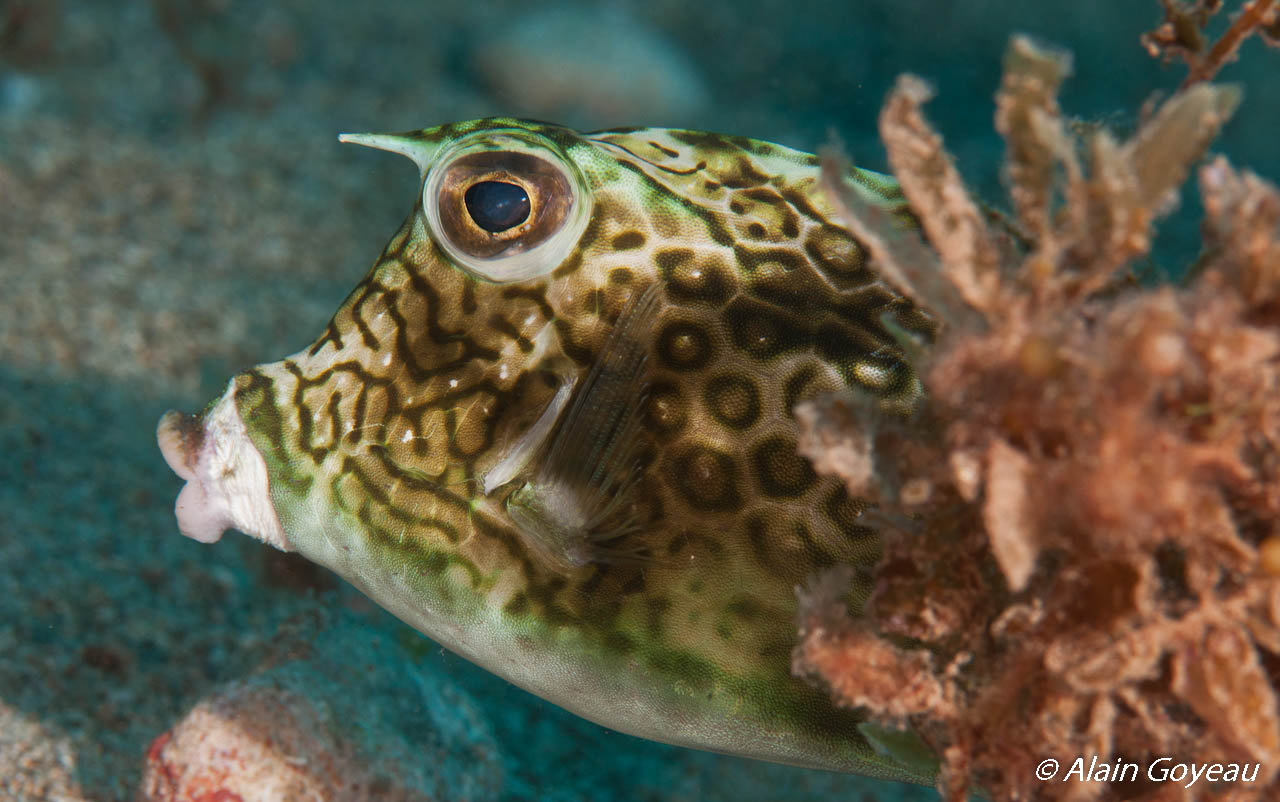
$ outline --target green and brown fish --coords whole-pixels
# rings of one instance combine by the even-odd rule
[[[327,566],[423,634],[536,694],[610,728],[665,742],[801,765],[901,779],[929,779],[873,750],[854,711],[842,710],[789,671],[797,624],[795,587],[828,566],[874,560],[877,538],[839,481],[818,476],[796,450],[795,403],[818,394],[852,388],[896,405],[911,404],[920,386],[895,346],[894,327],[928,334],[930,318],[879,279],[820,191],[815,157],[761,141],[684,130],[635,129],[583,134],[552,125],[511,119],[488,119],[393,135],[352,135],[344,140],[405,154],[421,167],[422,190],[404,224],[313,345],[289,358],[244,371],[201,416],[166,413],[157,431],[164,457],[187,483],[176,503],[182,533],[210,543],[231,527]],[[903,200],[891,178],[855,169],[850,178],[868,199],[909,221]]]

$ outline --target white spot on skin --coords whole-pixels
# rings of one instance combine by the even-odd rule
[[[403,443],[407,443],[411,441],[414,437],[414,433],[412,429],[406,429],[403,434],[401,439]]]
[[[499,379],[504,380],[508,378],[509,372],[508,366],[503,362],[499,367]]]
[[[890,377],[890,372],[881,366],[866,362],[861,362],[854,365],[854,373],[856,378],[861,382],[865,384],[878,387],[884,385]]]
[[[534,324],[537,319],[537,315],[531,312],[524,321],[524,326],[530,326]]]
[[[694,269],[690,274],[693,279],[700,279],[702,274],[700,270]]]
[[[448,384],[450,388],[457,388],[459,381],[455,378],[449,380]]]
[[[392,354],[389,352],[383,356],[382,363],[383,367],[386,367],[390,365],[392,360]]]

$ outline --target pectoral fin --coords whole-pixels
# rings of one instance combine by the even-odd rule
[[[648,339],[659,305],[655,286],[629,299],[592,368],[576,389],[571,403],[548,442],[547,450],[529,479],[507,498],[507,512],[532,546],[552,563],[566,570],[592,562],[635,558],[635,552],[618,548],[616,540],[638,528],[632,495],[640,475],[637,463],[641,442],[640,412],[644,399]]]

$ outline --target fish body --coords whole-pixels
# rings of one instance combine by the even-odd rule
[[[815,157],[756,140],[674,129],[622,129],[586,134],[547,124],[499,117],[393,135],[356,135],[347,139],[407,155],[421,167],[421,192],[404,223],[313,345],[287,359],[246,370],[200,416],[167,413],[157,430],[163,453],[186,484],[176,505],[181,530],[206,542],[232,527],[327,566],[416,629],[491,671],[588,719],[649,739],[782,762],[901,779],[929,779],[875,752],[858,727],[862,719],[790,673],[797,623],[796,588],[830,565],[874,561],[877,537],[860,516],[865,505],[797,455],[794,404],[821,393],[853,389],[906,409],[921,392],[889,329],[930,333],[930,318],[880,280],[819,189]],[[851,177],[866,197],[911,224],[893,180],[856,169]]]

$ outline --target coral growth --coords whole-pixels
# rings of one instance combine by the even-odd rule
[[[911,731],[941,759],[940,787],[949,801],[977,788],[994,799],[1194,799],[1215,792],[1233,800],[1275,799],[1280,792],[1280,718],[1275,691],[1280,674],[1280,194],[1263,180],[1216,157],[1198,170],[1205,205],[1204,252],[1183,287],[1138,288],[1124,269],[1149,252],[1152,222],[1175,203],[1177,190],[1239,100],[1237,91],[1197,81],[1165,101],[1127,142],[1095,129],[1081,142],[1057,109],[1055,92],[1069,69],[1068,59],[1017,37],[1008,51],[995,121],[1006,142],[1012,219],[995,218],[973,201],[920,109],[929,92],[917,78],[901,78],[880,115],[880,135],[925,239],[882,218],[846,184],[839,154],[824,155],[824,185],[885,276],[941,318],[940,340],[926,351],[901,334],[929,392],[911,420],[889,417],[853,398],[829,398],[797,410],[806,434],[800,446],[818,470],[843,476],[853,492],[878,502],[877,516],[890,524],[864,615],[851,617],[843,600],[850,576],[830,575],[802,594],[802,638],[795,654],[796,672],[820,678],[841,703],[864,706],[878,725]],[[1250,764],[1257,779],[1232,783],[1225,768],[1195,784],[1162,782],[1146,768],[1163,757],[1171,764]],[[1118,778],[1071,768],[1093,758],[1105,766],[1136,764],[1143,771]],[[1059,761],[1052,781],[1036,777],[1039,763]]]
[[[1166,20],[1141,38],[1150,55],[1168,59],[1179,58],[1188,64],[1188,74],[1183,84],[1184,88],[1198,82],[1210,80],[1226,63],[1234,58],[1241,44],[1255,32],[1268,44],[1280,47],[1280,7],[1275,0],[1249,0],[1221,37],[1210,43],[1203,34],[1213,16],[1222,6],[1222,0],[1196,0],[1187,6],[1179,0],[1162,0]]]

